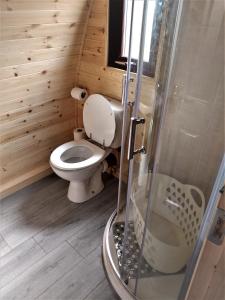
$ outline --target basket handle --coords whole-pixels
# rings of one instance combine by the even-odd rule
[[[200,189],[195,186],[191,185],[188,185],[189,192],[191,196],[194,200],[196,204],[198,207],[203,209],[204,211],[205,207],[205,198],[203,193]],[[200,203],[199,201],[195,199],[195,197],[191,191],[193,191],[197,193],[200,199]]]

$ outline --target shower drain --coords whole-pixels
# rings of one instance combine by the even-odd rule
[[[124,235],[125,223],[123,222],[113,223],[113,237],[117,255],[120,272],[124,278],[132,278],[134,279],[138,277],[143,277],[156,276],[158,272],[151,267],[143,257],[140,258],[140,248],[138,244],[134,230],[134,225],[132,221],[128,223],[126,242],[124,246]]]

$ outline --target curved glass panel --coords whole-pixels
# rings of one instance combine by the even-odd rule
[[[147,300],[160,299],[178,299],[188,264],[191,259],[203,222],[204,215],[223,156],[224,150],[224,92],[223,88],[224,80],[224,19],[222,1],[215,1],[212,6],[208,1],[180,1],[178,8],[178,16],[174,33],[172,47],[164,47],[163,62],[169,56],[168,71],[165,65],[161,65],[161,73],[159,77],[156,101],[162,104],[163,109],[155,112],[153,119],[153,131],[156,137],[151,140],[151,153],[152,157],[148,166],[148,174],[145,178],[148,187],[144,189],[134,182],[134,191],[131,195],[134,199],[134,225],[136,237],[141,248],[141,257],[139,261],[145,261],[152,271],[146,276],[144,267],[139,263],[138,279],[135,292],[138,298]],[[157,122],[158,115],[160,120],[158,127]]]
[[[130,31],[128,69],[124,84],[124,107],[125,111],[121,157],[119,197],[117,215],[111,228],[110,249],[117,273],[125,285],[138,300],[152,300],[159,299],[174,300],[179,299],[179,294],[201,230],[206,209],[224,152],[224,13],[222,0],[210,2],[197,0],[184,1],[180,0],[155,1],[155,17],[162,19],[160,30],[155,30],[156,19],[153,21],[152,32],[146,31],[148,5],[151,0],[144,0],[142,14],[142,33],[140,37],[140,48],[138,52],[137,74],[131,73],[131,59],[132,47],[137,47],[132,30]],[[155,77],[151,78],[143,75],[144,51],[149,36],[160,32],[160,43],[158,52]],[[136,126],[134,145],[134,151],[144,147],[145,151],[138,151],[128,162],[129,143],[134,136],[129,136],[128,124],[131,117],[139,120],[144,117],[144,122],[139,122]],[[134,22],[132,12],[130,22]]]

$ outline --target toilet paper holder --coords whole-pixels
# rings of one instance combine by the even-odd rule
[[[88,95],[88,94],[87,90],[79,87],[74,87],[71,91],[71,95],[73,99],[75,99],[79,101],[85,101],[87,99]]]

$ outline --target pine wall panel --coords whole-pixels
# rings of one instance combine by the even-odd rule
[[[95,93],[99,93],[115,99],[121,102],[122,92],[122,86],[123,76],[125,72],[122,70],[110,67],[107,66],[107,55],[108,33],[108,0],[93,0],[91,7],[87,28],[85,36],[83,48],[78,71],[78,85],[88,89],[89,94]],[[141,100],[149,105],[151,112],[153,111],[155,92],[155,79],[149,77],[143,76],[142,79]],[[82,112],[83,108],[81,103],[76,103],[78,114],[78,125],[83,127]],[[130,84],[129,95],[131,100],[134,98],[135,81]],[[123,178],[126,180],[127,174],[127,160],[125,162]],[[142,143],[143,135],[143,130],[138,136],[139,143]],[[118,155],[117,151],[113,152]]]
[[[50,172],[49,157],[52,150],[59,145],[72,139],[72,129],[77,125],[77,118],[75,101],[71,99],[70,91],[76,83],[78,66],[90,7],[90,0],[0,0],[0,129],[1,145],[0,151],[1,167],[0,171],[1,195],[2,197],[42,177]]]
[[[113,68],[107,66],[107,55],[108,33],[108,0],[93,0],[89,17],[83,48],[81,59],[78,72],[78,84],[88,89],[89,93],[100,93],[113,98],[121,102],[123,71],[119,69]],[[147,97],[149,105],[153,105],[154,99],[155,80],[152,78],[143,76],[142,81],[142,100]],[[130,89],[130,97],[132,98],[134,91],[135,81]],[[82,106],[78,104],[80,112],[79,115],[82,116]],[[82,126],[82,118],[80,118],[80,126]]]

